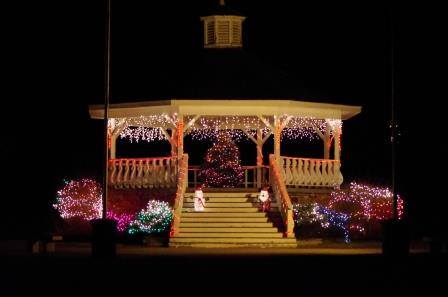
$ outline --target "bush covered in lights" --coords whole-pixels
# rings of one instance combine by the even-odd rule
[[[350,223],[349,228],[351,233],[357,236],[378,237],[380,236],[381,227],[380,222],[393,218],[393,194],[390,189],[360,184],[352,182],[347,189],[343,189],[332,192],[330,196],[329,208],[333,210],[343,212],[350,216]],[[403,201],[399,195],[397,195],[398,204],[397,205],[397,211],[398,219],[403,219]]]
[[[331,193],[328,205],[319,205],[315,203],[310,203],[306,204],[300,203],[294,205],[294,218],[300,236],[313,235],[321,235],[323,230],[335,229],[341,231],[346,239],[358,237],[359,238],[378,238],[381,233],[381,227],[380,223],[385,220],[393,218],[393,194],[389,189],[360,184],[352,182],[347,189],[336,190]],[[403,215],[403,201],[398,195],[398,203],[397,207],[398,219],[402,219]],[[302,232],[306,234],[300,234]]]
[[[162,233],[168,231],[173,217],[172,209],[167,202],[155,200],[150,200],[145,209],[141,210],[136,216],[134,221],[131,222],[127,231],[130,234],[147,233],[145,234]]]
[[[328,208],[321,206],[316,203],[309,204],[293,204],[294,220],[300,237],[301,236],[300,232],[304,231],[312,236],[327,235],[334,235],[343,237],[347,243],[349,240],[349,233],[348,229],[349,225],[349,216],[343,213],[333,211]]]
[[[86,178],[77,180],[65,181],[62,189],[57,192],[56,203],[52,205],[60,214],[62,218],[67,219],[74,219],[74,218],[87,221],[101,217],[102,213],[102,191],[101,186],[97,181]]]

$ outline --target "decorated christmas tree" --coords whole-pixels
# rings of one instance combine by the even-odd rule
[[[199,175],[206,187],[221,187],[228,188],[237,187],[243,180],[244,173],[241,166],[240,155],[237,145],[233,142],[231,136],[227,133],[223,132],[218,134],[216,141],[212,147],[207,151],[203,165]]]

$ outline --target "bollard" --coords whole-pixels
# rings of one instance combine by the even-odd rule
[[[115,220],[107,219],[97,219],[91,221],[92,227],[92,256],[95,258],[114,258],[116,255],[117,226],[117,222]]]
[[[410,241],[409,230],[407,225],[404,221],[392,220],[384,221],[382,227],[383,235],[382,249],[383,255],[394,256],[404,256],[409,255],[410,245]]]

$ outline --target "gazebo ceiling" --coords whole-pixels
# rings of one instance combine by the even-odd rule
[[[346,120],[360,113],[362,107],[356,106],[299,101],[293,100],[184,100],[172,99],[174,100],[152,101],[130,103],[111,104],[109,111],[109,118],[129,118],[145,116],[152,116],[165,114],[170,115],[179,114],[187,117],[197,115],[211,117],[229,117],[236,116],[253,117],[261,116],[270,117],[274,116],[290,115],[296,117],[307,117],[319,119],[335,119]],[[104,115],[104,105],[92,105],[88,108],[92,119],[103,119]]]

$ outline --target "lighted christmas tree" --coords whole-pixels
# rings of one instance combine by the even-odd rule
[[[207,151],[203,165],[199,175],[206,187],[219,187],[230,188],[237,187],[243,180],[244,173],[241,165],[239,149],[228,133],[223,132],[218,134],[216,141],[212,147]]]

